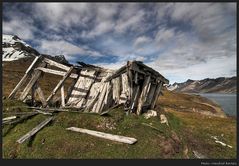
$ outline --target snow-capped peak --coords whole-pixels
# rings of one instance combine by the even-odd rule
[[[3,34],[2,37],[2,60],[5,61],[11,61],[16,60],[22,58],[35,56],[39,55],[39,53],[29,45],[18,37],[19,36],[11,35],[7,35]]]
[[[2,37],[2,44],[7,43],[13,45],[18,42],[24,44],[26,46],[30,47],[30,45],[29,45],[19,38],[18,36],[8,35],[3,34]]]

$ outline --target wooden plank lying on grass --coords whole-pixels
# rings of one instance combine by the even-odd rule
[[[30,118],[31,117],[38,114],[37,112],[33,113],[30,114],[26,115],[25,115],[15,120],[11,121],[2,122],[2,124],[6,124],[11,125],[18,123]]]
[[[16,141],[19,143],[22,143],[29,138],[34,135],[45,126],[54,118],[52,117],[51,117],[47,119],[42,122],[26,134]]]
[[[4,118],[1,120],[5,121],[12,120],[12,119],[16,119],[18,117],[16,116],[11,116],[9,117]]]
[[[120,142],[129,144],[133,144],[137,142],[138,141],[134,138],[128,137],[117,135],[115,135],[107,133],[91,130],[80,128],[72,127],[65,129],[68,130],[78,132],[84,133],[94,136],[110,140]]]
[[[42,114],[47,115],[52,115],[52,113],[46,112],[41,111],[36,109],[35,111]]]

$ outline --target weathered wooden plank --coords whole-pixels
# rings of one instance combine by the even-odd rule
[[[65,101],[64,88],[64,84],[61,88],[61,106],[64,107],[65,107]]]
[[[152,109],[154,109],[156,103],[158,99],[158,97],[160,93],[162,86],[163,82],[160,82],[157,86],[157,87],[154,94],[153,100],[150,107]]]
[[[77,73],[78,77],[74,80],[72,84],[68,89],[67,94],[65,99],[67,106],[70,102],[70,98],[72,94],[74,87],[78,84],[80,76],[80,74],[81,70],[78,70]]]
[[[12,91],[8,97],[10,99],[12,99],[20,88],[21,88],[26,81],[30,76],[30,72],[33,67],[35,66],[38,61],[40,57],[41,56],[37,56],[32,63],[28,68],[25,73],[23,77],[22,78],[15,87]]]
[[[39,84],[37,84],[36,91],[43,106],[44,107],[48,106],[47,105],[47,103],[44,95],[43,92],[40,87]]]
[[[50,95],[47,99],[46,101],[49,102],[53,97],[59,89],[60,87],[61,89],[61,87],[65,81],[69,76],[71,73],[73,69],[73,66],[71,67],[70,68],[66,73],[66,74],[63,78],[63,79],[59,81],[59,82],[54,89]]]
[[[52,117],[51,117],[47,119],[42,122],[26,134],[16,141],[19,143],[22,143],[29,138],[34,135],[45,126],[54,118]]]
[[[158,79],[164,83],[167,84],[170,82],[159,73],[153,69],[147,66],[141,62],[137,61],[134,62],[139,66],[143,67],[144,69],[144,70],[148,71],[153,75],[155,75],[157,79]]]
[[[35,93],[37,85],[36,83],[38,82],[34,83],[34,85],[32,87],[31,100],[31,105],[34,105],[35,99]]]
[[[147,101],[145,101],[149,104],[151,104],[153,99],[154,99],[154,94],[156,90],[156,85],[154,85],[151,83],[150,89],[148,94]]]
[[[37,67],[39,68],[36,68],[36,70],[40,70],[46,73],[55,74],[55,75],[64,76],[66,73],[67,72],[55,70],[41,67]],[[76,74],[72,73],[69,77],[75,79],[78,77],[78,74]]]
[[[132,144],[136,143],[137,141],[135,138],[129,137],[124,136],[116,135],[111,134],[97,131],[85,129],[81,128],[71,127],[66,129],[67,130],[78,132],[84,133],[94,136],[110,140],[119,142],[123,143]]]
[[[50,65],[55,66],[64,70],[69,71],[70,69],[71,68],[67,66],[54,61],[47,58],[42,59],[44,60],[44,62],[48,63]]]
[[[139,84],[136,88],[136,93],[135,91],[134,99],[132,101],[131,106],[129,111],[132,113],[132,111],[134,108],[137,101],[138,96],[139,92]]]
[[[20,100],[24,101],[22,100],[24,100],[31,89],[32,87],[39,78],[41,76],[42,72],[40,71],[34,71],[33,75],[31,79],[25,88],[20,97]],[[43,67],[47,64],[45,63],[44,62],[39,65],[42,67]]]
[[[137,114],[140,115],[142,110],[142,107],[144,103],[146,100],[147,96],[147,92],[150,80],[150,76],[147,76],[145,80],[144,81],[141,94],[139,100],[137,110]]]
[[[16,119],[18,117],[16,116],[11,116],[9,117],[4,118],[1,120],[5,121],[12,120],[12,119]]]
[[[35,110],[36,112],[46,115],[52,115],[52,113],[48,112],[44,112],[40,110],[36,109]]]
[[[27,74],[27,72],[28,74],[37,62],[40,58],[41,60],[41,56],[36,56],[36,58],[34,60],[28,68],[25,73]]]
[[[129,84],[128,77],[126,73],[125,73],[121,75],[121,83],[122,89],[120,97],[120,99],[119,103],[125,103],[129,98],[129,94],[130,96],[129,92],[130,94],[129,89]]]
[[[119,76],[123,73],[126,72],[127,66],[126,64],[125,66],[121,67],[121,68],[114,72],[114,74],[113,74],[106,79],[105,82],[107,82]]]

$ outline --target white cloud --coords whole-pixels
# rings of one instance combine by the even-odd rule
[[[5,34],[17,35],[19,37],[24,40],[34,39],[34,33],[33,35],[34,28],[31,23],[31,22],[24,20],[19,20],[13,19],[13,20],[6,22],[8,21],[4,21],[2,22],[3,32]]]
[[[93,50],[87,49],[83,47],[80,47],[63,40],[57,41],[41,40],[41,41],[38,48],[40,52],[44,54],[57,55],[65,55],[67,60],[71,60],[69,59],[75,58],[76,55],[80,55],[97,56],[103,56],[98,52]]]
[[[153,40],[149,37],[145,36],[141,36],[137,38],[136,38],[134,42],[134,46],[136,47],[141,46],[144,44],[148,43]]]

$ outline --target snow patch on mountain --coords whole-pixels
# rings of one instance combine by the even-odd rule
[[[5,61],[9,61],[18,60],[18,59],[27,57],[36,56],[40,54],[29,45],[20,39],[19,37],[11,35],[7,35],[3,34],[2,37],[2,60]]]

